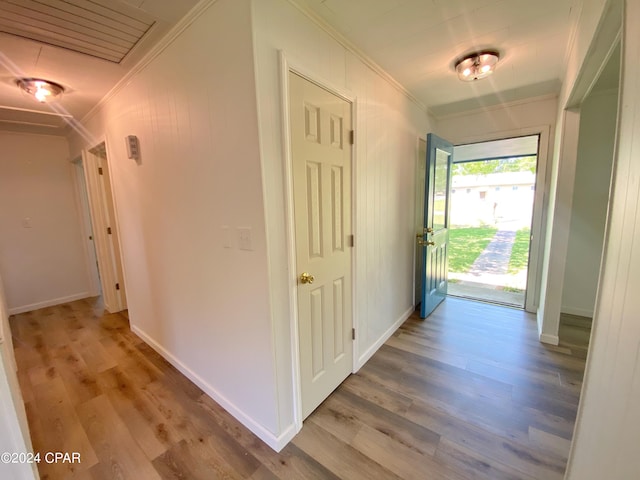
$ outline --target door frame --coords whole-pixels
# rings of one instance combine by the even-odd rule
[[[497,132],[451,139],[455,146],[473,143],[480,143],[517,137],[539,135],[536,177],[536,186],[533,207],[531,231],[532,238],[530,242],[529,261],[529,266],[527,274],[527,289],[524,310],[531,313],[536,313],[539,303],[541,288],[541,277],[546,231],[547,208],[550,189],[550,169],[548,169],[551,127],[547,125],[541,125]]]
[[[578,150],[578,145],[582,103],[586,100],[597,82],[602,71],[619,43],[624,57],[623,29],[624,25],[624,6],[616,2],[608,2],[607,7],[600,18],[598,26],[573,85],[562,105],[557,126],[560,135],[559,152],[553,154],[563,160],[558,163],[554,208],[552,213],[548,245],[549,255],[544,265],[545,269],[544,302],[537,315],[539,337],[541,342],[558,346],[566,256],[569,240],[568,231],[565,227],[567,219],[571,214]],[[609,204],[606,217],[604,241],[594,309],[594,316],[598,310],[609,235],[611,204]],[[615,173],[617,166],[618,133],[616,130],[612,172],[610,180],[609,200],[613,195]],[[622,103],[624,94],[621,82],[619,88],[617,120],[619,122],[623,107]],[[625,74],[621,71],[620,82]],[[577,415],[580,415],[581,404]],[[598,324],[594,318],[594,326]],[[570,453],[568,467],[571,460]]]
[[[99,272],[97,264],[97,257],[95,245],[95,235],[93,234],[92,217],[91,209],[89,203],[89,194],[86,177],[85,165],[81,154],[71,160],[75,189],[77,209],[81,227],[83,243],[83,247],[85,255],[87,273],[89,280],[89,292],[90,296],[96,296],[101,294],[101,286]],[[91,235],[92,239],[88,239]]]
[[[424,220],[424,204],[426,177],[426,156],[427,150],[426,143],[426,136],[417,136],[416,147],[416,167],[415,171],[416,185],[415,205],[414,220],[416,239],[414,243],[414,257],[413,262],[414,270],[413,274],[414,282],[413,288],[414,294],[414,309],[421,301],[421,290],[422,286],[421,279],[421,270],[424,266],[423,262],[422,247],[418,244],[417,237],[422,232]],[[424,143],[424,150],[421,148]]]
[[[314,70],[307,67],[304,63],[279,50],[280,70],[281,104],[285,179],[284,184],[287,264],[289,275],[288,289],[290,316],[290,332],[293,386],[293,409],[296,432],[300,431],[303,423],[302,408],[301,370],[300,366],[297,291],[298,283],[296,263],[296,250],[293,181],[293,157],[291,147],[289,73],[294,73],[350,103],[352,119],[351,129],[356,131],[357,119],[357,97],[347,90],[336,85],[319,75]],[[352,248],[351,267],[351,279],[352,310],[351,314],[352,328],[356,328],[356,262],[357,253],[356,210],[356,141],[351,146],[351,231],[356,239]],[[355,374],[358,355],[358,342],[353,340],[351,372]]]
[[[82,150],[82,160],[89,201],[89,205],[101,281],[104,306],[108,312],[114,313],[127,309],[126,298],[126,279],[124,271],[124,263],[122,259],[122,245],[120,239],[120,230],[118,222],[119,218],[115,192],[113,187],[112,164],[111,160],[112,155],[105,135],[96,140],[94,144]],[[113,208],[114,216],[111,222],[115,230],[111,240],[117,244],[120,259],[115,257],[116,252],[111,253],[113,249],[106,249],[102,239],[105,234],[107,227],[102,213],[105,207],[98,182],[97,163],[97,156],[90,151],[100,145],[104,144],[106,155],[106,161],[110,178],[111,190],[110,200]],[[118,279],[118,273],[113,271],[113,267],[104,268],[105,265],[114,265],[119,261],[122,272],[122,279]],[[123,287],[119,295],[114,283],[122,283]]]

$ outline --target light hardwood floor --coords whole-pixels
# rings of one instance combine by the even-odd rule
[[[217,478],[288,479],[508,479],[561,480],[570,445],[583,374],[585,345],[575,341],[586,336],[573,336],[570,344],[552,347],[539,344],[534,317],[518,310],[449,298],[427,321],[412,316],[356,375],[351,376],[305,421],[303,429],[281,453],[275,453],[132,333],[124,315],[102,315],[99,300],[85,300],[15,316],[11,322],[20,380],[35,451],[81,452],[81,464],[39,464],[42,479],[213,479]]]

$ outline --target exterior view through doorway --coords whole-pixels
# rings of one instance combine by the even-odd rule
[[[449,295],[524,308],[526,300],[533,212],[536,183],[539,135],[532,135],[502,140],[461,145],[454,147],[454,165],[452,170],[449,242]]]

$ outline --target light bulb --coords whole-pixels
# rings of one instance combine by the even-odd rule
[[[46,102],[48,96],[52,93],[38,85],[38,87],[36,91],[35,90],[34,96],[39,102],[44,103]]]

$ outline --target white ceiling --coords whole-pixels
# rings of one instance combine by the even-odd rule
[[[61,134],[66,126],[65,118],[82,119],[113,87],[199,0],[0,0],[0,129]],[[48,79],[64,86],[66,90],[61,100],[52,106],[43,105],[19,91],[15,83],[17,77],[31,77]],[[137,32],[142,39],[133,38]]]
[[[528,97],[558,93],[568,43],[582,0],[295,0],[298,4],[319,16],[403,85],[437,116]],[[61,113],[81,120],[162,36],[196,4],[197,0],[0,0],[0,10],[11,10],[13,17],[4,14],[0,20],[0,129],[60,133],[66,125],[63,117],[18,91],[15,83],[16,77],[36,77],[49,79],[64,86],[67,91],[55,108]],[[83,8],[99,12],[109,9],[115,12],[107,18],[110,25],[120,16],[133,16],[151,26],[129,53],[119,52],[125,58],[117,64],[119,57],[105,60],[50,44],[56,43],[70,46],[56,33],[52,39],[43,37],[42,24],[34,24],[34,19],[47,20],[42,14],[52,14],[52,7],[62,8],[59,4],[66,4],[65,10]],[[495,74],[484,80],[469,83],[458,81],[453,66],[455,58],[471,51],[489,47],[497,49],[502,57]],[[95,23],[79,21],[75,29],[83,33],[96,28]],[[80,35],[72,47],[80,51],[92,40]],[[32,18],[20,19],[21,9],[33,10]],[[30,39],[8,33],[9,31],[36,38]]]
[[[569,39],[577,19],[582,0],[297,0],[299,4],[313,11],[401,83],[436,115],[443,115],[497,103],[558,92]],[[455,59],[469,52],[486,48],[497,49],[502,56],[496,71],[490,78],[469,83],[458,81],[454,69]]]

